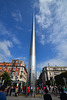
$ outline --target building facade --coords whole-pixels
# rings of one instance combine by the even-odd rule
[[[27,71],[26,67],[24,63],[24,61],[16,60],[12,60],[12,62],[7,63],[9,62],[1,62],[0,65],[0,74],[1,76],[4,72],[8,72],[11,78],[12,82],[13,83],[17,83],[18,80],[19,83],[23,83],[22,84],[27,82]]]
[[[55,76],[60,74],[66,71],[67,71],[67,67],[62,66],[64,67],[60,66],[45,66],[42,70],[42,72],[39,77],[39,79],[41,83],[45,83],[47,80],[54,79]]]

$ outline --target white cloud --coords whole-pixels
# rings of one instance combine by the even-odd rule
[[[67,62],[62,59],[56,58],[55,58],[42,62],[40,62],[37,66],[37,67],[42,69],[43,67],[48,66],[48,62],[49,64],[49,66],[56,66],[54,65],[59,66],[67,66]]]
[[[15,27],[19,30],[23,30],[23,28],[19,26],[17,26]]]
[[[45,39],[45,35],[43,33],[40,38],[40,42],[43,46],[45,44],[45,40],[44,42]]]
[[[25,61],[26,59],[26,57],[17,57],[14,59],[17,59]]]
[[[15,44],[20,44],[20,41],[16,38],[15,34],[12,38],[14,39],[12,39]]]
[[[15,11],[17,12],[12,12],[12,15],[14,19],[18,22],[19,20],[21,23],[22,20],[22,16],[20,12],[21,11]]]
[[[7,31],[7,30],[3,23],[0,23],[0,35],[10,35],[9,31]]]
[[[3,38],[6,36],[10,38],[12,42],[14,42],[16,44],[20,44],[20,42],[16,36],[14,35],[16,34],[12,34],[12,32],[8,30],[7,30],[6,26],[2,23],[0,23],[0,35],[3,35]]]
[[[40,27],[48,33],[49,32],[47,39],[47,41],[43,40],[45,41],[45,44],[50,43],[52,43],[50,44],[54,46],[53,47],[57,54],[53,59],[51,58],[47,61],[42,62],[39,64],[40,68],[41,68],[48,64],[49,63],[54,66],[55,65],[60,65],[62,66],[67,65],[67,9],[66,11],[67,7],[67,1],[65,0],[39,0],[39,14],[36,15],[37,23],[39,24],[39,28]],[[42,34],[41,32],[40,36],[40,38]]]
[[[9,49],[9,48],[13,47],[12,41],[11,43],[9,40],[3,40],[5,41],[0,41],[0,60],[3,60],[4,58],[8,59],[6,58],[11,57],[11,53]]]
[[[54,0],[39,0],[39,14],[36,15],[36,18],[39,25],[43,28],[47,28],[51,25],[52,21],[50,8],[48,7],[50,7],[50,3]]]

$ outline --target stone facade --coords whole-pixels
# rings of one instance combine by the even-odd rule
[[[52,77],[54,79],[55,76],[60,74],[66,71],[67,71],[67,67],[62,66],[64,67],[60,66],[46,66],[42,69],[42,73],[41,73],[39,78],[42,83],[45,83],[46,81],[51,79]]]
[[[1,62],[0,65],[0,74],[1,76],[4,72],[8,72],[11,78],[13,83],[16,82],[17,84],[17,81],[21,83],[26,83],[27,81],[27,71],[26,67],[24,63],[24,61],[16,60],[11,60],[13,61],[8,63],[6,62]]]

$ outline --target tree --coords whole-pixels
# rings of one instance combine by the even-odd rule
[[[4,80],[4,84],[9,85],[11,84],[11,78],[8,72],[4,72],[2,75],[2,80]]]
[[[67,80],[67,71],[65,72],[64,72],[59,75],[55,76],[55,81],[57,85],[64,85],[64,81],[63,78],[64,76]]]

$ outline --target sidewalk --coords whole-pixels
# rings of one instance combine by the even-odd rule
[[[35,97],[35,98],[30,96],[26,97],[27,96],[20,96],[16,97],[12,96],[7,96],[7,100],[44,100],[43,97],[44,96],[39,96],[41,95]],[[52,100],[60,100],[60,98],[56,97],[58,96],[52,95],[50,96],[52,96]]]

